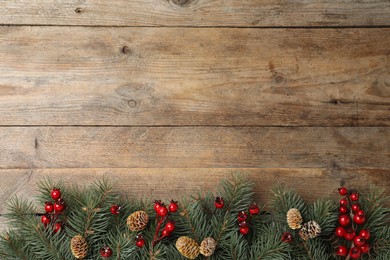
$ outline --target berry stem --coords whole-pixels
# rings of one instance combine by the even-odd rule
[[[161,228],[161,226],[165,221],[167,217],[165,216],[163,217],[162,217],[158,220],[158,224],[157,225],[155,234],[153,239],[152,246],[154,247],[163,237],[159,239],[157,239],[159,233]],[[157,216],[156,220],[156,222],[158,218]]]
[[[350,207],[349,213],[351,220],[351,227],[356,233],[357,228],[356,225],[353,220],[354,214],[353,210],[352,209],[352,200],[350,198],[350,194],[352,194],[352,192],[349,192],[346,196],[348,201],[349,209]]]
[[[161,237],[157,239],[153,242],[153,246],[154,246],[159,242],[167,236],[162,235]]]

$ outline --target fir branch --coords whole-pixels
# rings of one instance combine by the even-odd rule
[[[316,221],[320,225],[321,229],[321,236],[328,236],[333,234],[338,217],[338,213],[336,204],[330,200],[319,199],[313,203],[309,208],[308,206],[308,211],[306,216],[303,216],[306,218],[306,222],[312,220]]]
[[[281,241],[282,225],[275,223],[271,223],[271,224],[263,226],[260,232],[261,235],[258,236],[256,240],[253,244],[250,250],[250,260],[256,260],[260,259],[265,260],[269,259],[270,260],[284,260],[289,258],[290,245]]]
[[[231,237],[230,242],[230,253],[231,259],[236,260],[246,259],[248,255],[249,251],[248,250],[248,244],[246,239],[240,234],[237,233],[239,232],[235,232]]]
[[[309,259],[311,260],[315,260],[312,255],[311,251],[308,246],[306,241],[305,241],[301,244],[303,244],[303,246],[305,249]]]
[[[24,247],[25,243],[25,242],[19,235],[12,231],[11,230],[9,234],[8,232],[1,236],[0,241],[0,255],[1,259],[8,260],[15,259],[28,260],[28,256],[26,252],[26,248]]]
[[[294,208],[298,209],[301,213],[303,215],[305,215],[306,211],[306,205],[303,199],[292,189],[279,185],[272,189],[271,188],[271,192],[274,194],[274,198],[272,202],[272,208],[274,209],[275,213],[279,215],[279,217],[285,218],[286,215],[289,209]]]
[[[307,254],[307,258],[308,257],[313,260],[322,259],[332,259],[333,254],[331,245],[330,245],[320,238],[313,238],[315,239],[310,239],[307,241],[303,242],[303,245]]]
[[[246,179],[239,175],[233,175],[231,179],[225,179],[221,181],[219,192],[226,202],[226,207],[225,205],[227,211],[231,211],[233,213],[238,213],[239,211],[246,210],[252,202],[254,193],[253,189],[254,183]]]
[[[199,241],[195,227],[195,226],[192,221],[189,215],[188,209],[183,205],[182,207],[181,216],[182,216],[186,219],[188,226],[189,224],[190,230],[193,236],[196,241]]]

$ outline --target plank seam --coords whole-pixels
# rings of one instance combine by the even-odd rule
[[[68,25],[64,24],[0,24],[0,26],[19,27],[27,26],[32,27],[85,27],[108,28],[191,28],[195,29],[212,28],[243,29],[247,28],[250,29],[380,29],[384,28],[386,29],[390,28],[390,25],[355,25],[343,26],[345,25],[339,26],[201,26],[179,25],[174,26],[166,25],[151,26],[147,25],[76,25],[72,24]]]
[[[205,128],[209,127],[222,128],[280,128],[390,128],[390,126],[384,125],[360,125],[353,124],[349,125],[0,125],[0,128],[67,128],[76,127],[83,128],[81,127],[90,128],[101,127],[120,128],[124,127],[129,128],[199,128],[203,127]]]

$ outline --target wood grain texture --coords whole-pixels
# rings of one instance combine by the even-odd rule
[[[334,128],[270,127],[41,127],[0,127],[0,168],[127,168],[182,168],[200,167],[209,168],[234,168],[238,167],[269,168],[323,168],[333,164],[338,167],[355,168],[367,167],[372,168],[390,168],[390,129],[373,127]]]
[[[37,194],[37,183],[47,177],[55,181],[62,181],[69,185],[87,185],[107,177],[115,186],[117,191],[132,198],[148,198],[152,200],[157,198],[168,200],[173,198],[179,200],[194,193],[195,190],[216,192],[217,185],[222,179],[231,177],[232,174],[238,173],[255,182],[255,200],[261,205],[268,204],[272,197],[270,189],[279,183],[295,189],[301,195],[306,199],[311,200],[326,197],[338,198],[337,189],[340,185],[345,185],[351,188],[367,189],[371,183],[385,189],[390,186],[389,169],[355,169],[329,167],[327,168],[255,169],[248,168],[242,169],[224,169],[216,168],[212,169],[198,168],[168,169],[170,168],[152,169],[139,168],[135,169],[28,169],[6,169],[0,170],[0,178],[5,186],[0,191],[0,214],[6,214],[5,203],[10,197],[15,196],[27,198],[31,201]],[[4,218],[0,217],[0,230],[5,225]],[[385,194],[390,195],[388,188]],[[390,200],[386,204],[390,206]]]
[[[74,27],[11,27],[2,26],[0,32],[0,125],[118,125],[129,126],[160,125],[164,126],[175,125],[336,126],[390,126],[390,29],[288,29],[190,28],[96,28]]]
[[[138,26],[233,26],[252,27],[257,26],[261,27],[268,26],[367,26],[390,25],[390,3],[386,0],[366,1],[346,0],[342,1],[334,0],[324,0],[308,1],[304,0],[290,1],[268,0],[247,0],[243,1],[231,0],[115,0],[111,1],[103,0],[66,0],[59,1],[41,0],[30,1],[14,0],[1,0],[0,5],[0,24],[7,24],[69,25]]]

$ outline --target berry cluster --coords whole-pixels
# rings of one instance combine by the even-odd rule
[[[169,214],[177,212],[178,208],[177,201],[171,200],[167,208],[167,206],[159,200],[156,200],[154,204],[154,209],[156,213],[156,223],[157,225],[155,234],[153,240],[152,245],[154,246],[163,239],[171,235],[171,234],[175,229],[175,225],[173,221],[168,219]],[[143,247],[144,243],[143,238],[139,235],[137,239],[136,237],[136,245],[139,247]],[[164,226],[162,230],[160,229]],[[161,235],[160,233],[161,230]]]
[[[242,235],[246,235],[248,234],[250,229],[248,224],[250,221],[250,217],[254,215],[258,215],[260,212],[260,210],[258,206],[253,202],[249,208],[248,211],[249,211],[249,215],[248,217],[248,212],[243,211],[239,212],[237,217],[239,229],[239,231]]]
[[[51,225],[54,233],[56,233],[60,231],[63,225],[63,222],[59,220],[58,219],[65,209],[66,206],[64,200],[62,199],[62,195],[60,189],[54,187],[51,191],[50,195],[53,200],[54,201],[49,201],[45,202],[45,206],[44,208],[45,212],[41,217],[41,221],[44,225],[45,227],[49,226],[50,223]]]
[[[335,229],[335,235],[339,238],[347,241],[343,245],[339,245],[336,250],[336,255],[344,257],[348,257],[354,259],[360,258],[361,254],[368,253],[370,249],[369,243],[368,242],[370,238],[370,231],[367,229],[361,229],[361,225],[365,223],[366,219],[365,212],[361,208],[359,202],[359,196],[358,192],[350,192],[344,187],[338,188],[340,196],[343,196],[340,202],[339,213],[340,213],[338,221],[340,225]],[[349,250],[348,248],[345,244],[349,244]]]
[[[248,234],[250,229],[248,223],[250,219],[248,217],[248,212],[244,211],[240,211],[238,214],[237,219],[238,221],[239,231],[242,235],[246,235]],[[250,216],[257,215],[261,212],[258,206],[253,202],[248,209]],[[223,208],[225,203],[223,198],[221,197],[216,197],[214,204],[217,209],[221,209]]]

